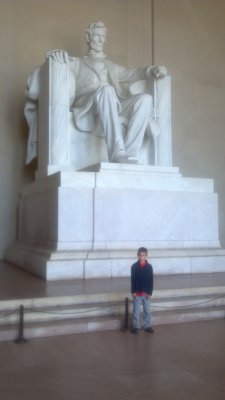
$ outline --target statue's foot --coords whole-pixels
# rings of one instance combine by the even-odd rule
[[[114,163],[127,163],[125,162],[129,159],[128,158],[127,156],[116,156],[118,157],[114,157],[112,161]]]
[[[114,163],[118,163],[131,164],[137,164],[138,162],[138,158],[134,156],[128,156],[126,152],[122,152],[122,151],[113,157],[111,161]]]
[[[128,161],[126,161],[130,164],[137,164],[138,162],[138,158],[133,156],[128,156]]]
[[[125,163],[128,159],[127,153],[124,151],[120,151],[112,158],[111,162],[116,163]]]
[[[116,163],[131,164],[136,164],[138,163],[138,159],[134,157],[122,156],[117,156],[119,157],[115,157],[112,162]]]

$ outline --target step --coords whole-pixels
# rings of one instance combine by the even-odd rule
[[[99,304],[89,304],[74,306],[69,306],[67,307],[63,306],[35,308],[28,308],[24,307],[24,324],[35,322],[53,321],[66,320],[70,320],[82,318],[89,318],[105,316],[112,316],[123,315],[125,310],[124,303],[117,303]],[[18,323],[20,315],[19,313],[19,309],[11,310],[11,312],[6,312],[1,315],[0,322],[0,326],[7,324],[9,325]]]
[[[154,314],[153,321],[154,327],[155,325],[176,324],[190,322],[207,320],[218,319],[225,319],[225,306],[215,307],[211,309],[205,308],[207,309],[198,308],[194,309],[182,310],[172,310],[161,312],[155,312]]]
[[[120,315],[121,316],[113,317],[108,316],[102,317],[78,318],[75,320],[68,320],[37,322],[31,322],[27,324],[25,322],[24,331],[24,337],[29,340],[29,339],[42,337],[63,335],[72,334],[85,333],[97,331],[114,330],[121,330],[124,326],[124,317]],[[175,324],[216,319],[225,319],[225,306],[218,306],[211,309],[205,308],[188,309],[182,310],[184,309],[164,311],[154,311],[152,314],[153,325],[155,326],[169,324]],[[6,325],[0,329],[0,341],[14,341],[18,336],[19,329],[18,325]],[[129,318],[131,321],[131,313]]]
[[[60,302],[58,297],[55,305],[52,301],[50,306],[48,300],[35,303],[31,307],[25,301],[24,310],[24,319],[25,323],[59,320],[68,320],[80,318],[80,317],[87,318],[91,317],[124,315],[125,309],[125,304],[124,300],[119,300],[119,295],[116,302],[109,302],[77,304],[73,301],[76,304],[70,305],[71,302],[65,301]],[[160,297],[154,296],[151,302],[152,312],[174,309],[175,310],[181,308],[209,307],[221,306],[225,305],[225,295],[221,293],[216,293],[218,294],[192,296]],[[7,324],[14,324],[19,322],[19,304],[14,308],[5,304],[5,307],[1,309],[0,317],[0,326]],[[129,310],[132,311],[132,301],[130,298],[129,303]]]
[[[108,292],[110,293],[90,294],[83,294],[68,296],[23,299],[7,300],[0,301],[0,341],[13,340],[18,336],[19,326],[19,311],[20,305],[24,305],[24,337],[31,338],[58,335],[89,332],[97,330],[105,330],[120,329],[124,323],[125,315],[125,298],[129,298],[129,313],[131,318],[132,308],[132,302],[130,292]],[[169,324],[220,318],[225,318],[225,286],[193,287],[175,288],[155,290],[151,302],[153,325]]]
[[[43,337],[65,335],[72,334],[85,333],[99,331],[115,330],[119,330],[123,328],[123,321],[121,318],[103,317],[97,318],[91,318],[87,319],[81,318],[76,320],[68,321],[58,321],[35,323],[31,323],[24,327],[23,333],[23,337],[28,340],[30,339]],[[7,341],[14,341],[18,338],[19,334],[19,330],[17,325],[7,325],[0,329],[0,342]]]
[[[70,306],[82,304],[98,304],[104,302],[108,303],[113,302],[124,302],[125,298],[131,298],[130,292],[115,292],[111,293],[88,294],[80,295],[60,296],[54,297],[56,296],[37,298],[29,298],[9,300],[4,300],[0,301],[0,314],[5,311],[15,310],[18,309],[21,304],[26,308],[34,308],[65,306]],[[225,285],[223,286],[201,287],[194,287],[178,289],[174,288],[170,289],[155,290],[152,297],[152,301],[164,298],[177,298],[187,296],[198,296],[202,295],[209,296],[207,295],[216,296],[225,296]]]

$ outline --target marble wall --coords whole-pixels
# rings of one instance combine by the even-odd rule
[[[91,20],[102,19],[108,27],[109,33],[107,45],[107,54],[116,62],[130,66],[146,65],[151,63],[167,65],[172,80],[173,166],[179,166],[184,176],[214,179],[219,198],[219,222],[221,243],[225,243],[224,197],[225,193],[224,159],[225,139],[224,133],[225,121],[225,57],[224,46],[225,28],[224,24],[225,2],[217,0],[131,0],[54,0],[0,0],[0,47],[1,51],[0,80],[0,224],[0,257],[3,258],[6,248],[14,242],[17,235],[17,208],[22,186],[33,179],[35,165],[25,169],[25,148],[28,130],[23,116],[24,94],[25,83],[28,75],[35,65],[43,63],[45,51],[56,48],[65,48],[73,55],[82,55],[87,50],[83,35],[84,28]]]

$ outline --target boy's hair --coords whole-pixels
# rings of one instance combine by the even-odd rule
[[[147,248],[143,247],[140,247],[138,250],[137,255],[139,255],[141,253],[145,253],[147,256],[148,253]]]

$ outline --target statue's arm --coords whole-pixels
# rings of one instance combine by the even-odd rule
[[[131,83],[140,80],[147,80],[152,78],[156,78],[157,79],[165,77],[167,75],[167,71],[166,67],[162,66],[150,66],[142,68],[143,67],[137,68],[128,68],[115,64],[111,63],[111,68],[115,70],[118,77],[118,82],[123,84],[127,82]]]

